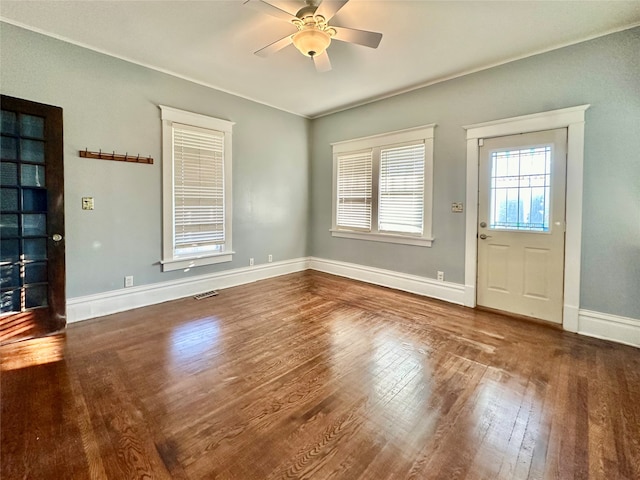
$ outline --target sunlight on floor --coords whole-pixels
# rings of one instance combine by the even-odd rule
[[[0,370],[7,371],[39,365],[60,361],[64,358],[65,346],[65,334],[54,335],[22,341],[0,347]]]

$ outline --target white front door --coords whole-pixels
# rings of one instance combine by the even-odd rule
[[[562,324],[564,264],[566,159],[567,129],[553,130],[486,139],[480,149],[478,225],[478,282],[477,301],[478,305]]]

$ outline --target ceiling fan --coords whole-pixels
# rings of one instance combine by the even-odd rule
[[[298,31],[272,43],[254,53],[259,56],[265,57],[278,51],[292,44],[303,54],[313,59],[317,71],[322,72],[331,70],[331,64],[326,50],[332,39],[357,44],[377,49],[382,37],[380,33],[327,25],[333,17],[349,0],[306,0],[305,4],[294,13],[283,9],[293,10],[298,7],[298,2],[288,1],[277,3],[287,5],[281,8],[263,0],[246,0],[245,3],[263,12],[286,21],[295,26]]]

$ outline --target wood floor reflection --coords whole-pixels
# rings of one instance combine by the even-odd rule
[[[545,327],[316,272],[309,271],[221,291],[218,296],[199,301],[188,298],[68,326],[64,360],[2,372],[1,463],[0,477],[4,479],[284,479],[640,479],[640,350],[574,335]]]

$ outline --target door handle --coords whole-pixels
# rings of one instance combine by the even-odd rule
[[[480,234],[479,237],[480,239],[484,240],[488,238],[491,238],[491,236],[489,236],[483,233],[484,234]]]
[[[55,233],[57,234],[53,234],[52,239],[55,242],[60,242],[62,239],[63,238],[62,235]]]

